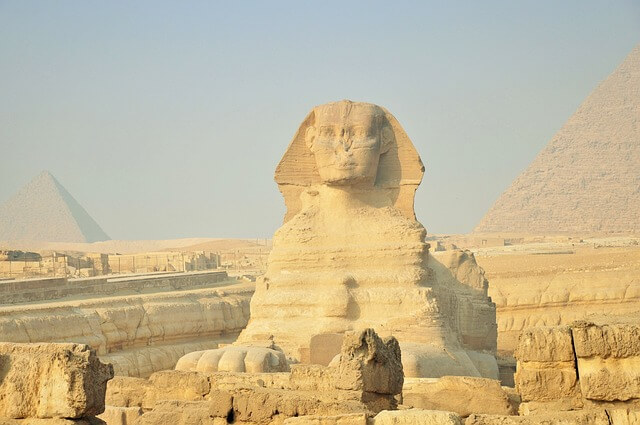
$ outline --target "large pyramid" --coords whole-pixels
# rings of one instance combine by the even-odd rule
[[[535,233],[540,234],[567,233],[579,234],[592,233],[640,233],[640,45],[634,49],[617,69],[593,91],[530,165],[501,196],[476,227],[473,232]]]
[[[0,240],[9,241],[21,240],[67,242],[90,242],[101,241],[110,239],[100,227],[89,215],[86,211],[49,172],[44,171],[25,186],[11,198],[0,206]]]

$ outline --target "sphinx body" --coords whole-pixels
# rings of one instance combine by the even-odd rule
[[[277,169],[276,178],[287,205],[285,223],[275,234],[266,274],[258,280],[251,306],[251,320],[235,344],[250,345],[271,339],[292,361],[308,361],[314,338],[372,327],[381,335],[394,335],[400,342],[405,376],[436,377],[447,375],[464,375],[497,378],[495,306],[487,295],[487,281],[471,254],[459,251],[447,253],[444,258],[436,259],[429,251],[424,227],[416,221],[413,209],[414,193],[422,178],[424,167],[414,147],[394,117],[383,108],[371,104],[342,101],[316,107],[303,122]]]

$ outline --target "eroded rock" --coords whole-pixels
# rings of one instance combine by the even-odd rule
[[[0,417],[11,418],[80,418],[93,416],[103,412],[107,381],[113,377],[113,369],[111,365],[101,363],[92,349],[87,345],[66,343],[60,344],[49,343],[31,344],[0,343],[0,368],[2,379],[0,385]]]
[[[473,413],[484,414],[512,415],[517,414],[517,409],[513,402],[497,380],[492,380],[484,378],[468,377],[454,377],[449,376],[436,379],[420,378],[412,378],[406,379],[403,389],[403,406],[431,410],[439,410],[455,412],[462,417],[466,417]]]

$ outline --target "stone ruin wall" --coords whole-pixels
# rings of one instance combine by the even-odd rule
[[[497,307],[498,341],[498,352],[504,355],[512,355],[518,343],[519,336],[523,330],[533,327],[545,326],[568,325],[577,320],[585,319],[600,322],[626,321],[640,318],[640,248],[630,247],[626,248],[606,248],[578,250],[570,254],[542,255],[517,255],[511,254],[490,258],[480,255],[476,256],[478,262],[485,270],[490,283],[489,294]]]
[[[0,332],[4,342],[68,342],[89,344],[103,361],[113,363],[116,375],[147,376],[156,371],[172,368],[180,357],[189,352],[217,347],[219,343],[232,342],[246,325],[249,318],[249,302],[253,292],[253,286],[239,281],[227,280],[225,272],[182,274],[176,276],[145,276],[99,280],[54,280],[8,281],[0,294],[4,301],[33,301],[27,304],[0,304]],[[23,289],[14,294],[13,300],[8,294],[17,289]]]

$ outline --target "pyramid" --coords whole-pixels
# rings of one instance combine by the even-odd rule
[[[0,206],[0,240],[9,241],[21,240],[63,242],[90,242],[101,241],[110,239],[106,234],[87,212],[49,172],[44,171],[21,189],[15,195]]]
[[[613,233],[640,234],[640,45],[637,45],[617,69],[593,91],[524,172],[506,190],[474,229],[476,233],[504,232],[509,233],[558,234],[600,234]]]

